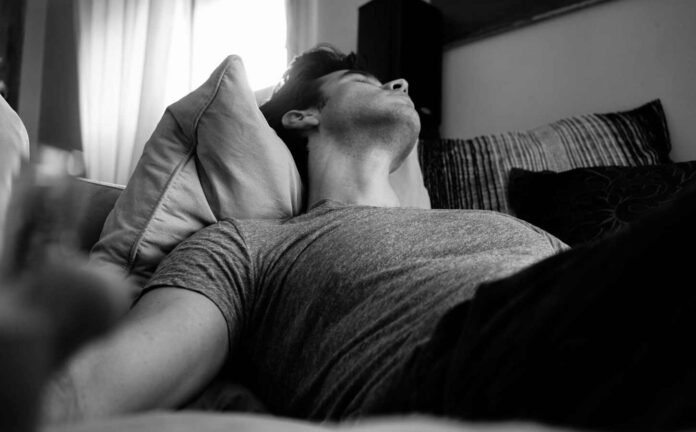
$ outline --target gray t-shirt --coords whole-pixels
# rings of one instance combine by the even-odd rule
[[[243,361],[253,390],[275,414],[311,419],[344,418],[364,414],[383,397],[392,377],[417,345],[426,342],[440,317],[456,304],[471,298],[479,284],[510,274],[566,247],[558,239],[513,217],[499,213],[474,210],[433,210],[347,206],[326,200],[305,214],[285,221],[226,220],[202,230],[178,246],[161,265],[146,289],[169,286],[196,291],[210,298],[220,308],[228,324],[231,357]]]

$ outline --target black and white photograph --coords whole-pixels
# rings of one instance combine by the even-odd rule
[[[696,432],[696,283],[692,281],[696,244],[696,0],[0,0],[0,432]]]

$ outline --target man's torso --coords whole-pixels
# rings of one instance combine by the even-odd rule
[[[503,277],[556,252],[561,245],[549,236],[507,215],[483,211],[452,211],[344,206],[327,200],[301,216],[285,221],[224,221],[205,230],[181,245],[163,265],[149,286],[170,285],[202,292],[219,306],[230,328],[233,355],[243,361],[253,390],[275,413],[306,418],[339,418],[366,413],[384,394],[392,378],[415,347],[426,341],[441,316],[454,305],[471,298],[481,283]]]

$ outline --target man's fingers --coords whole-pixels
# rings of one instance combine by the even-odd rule
[[[22,272],[33,269],[43,260],[42,256],[48,244],[59,244],[70,249],[76,249],[78,244],[77,231],[79,205],[81,198],[76,190],[75,179],[67,176],[51,177],[43,177],[30,165],[24,165],[14,184],[14,189],[11,197],[4,234],[4,241],[2,247],[2,259],[0,263],[0,277],[7,279],[20,276]]]
[[[43,313],[51,325],[54,343],[53,354],[54,367],[60,364],[77,348],[84,343],[102,334],[110,328],[129,306],[130,299],[128,293],[132,291],[124,280],[117,275],[108,273],[103,269],[96,270],[90,267],[84,257],[70,254],[59,248],[49,248],[42,266],[26,276],[26,295],[32,305]]]
[[[47,176],[40,173],[31,165],[24,165],[16,181],[12,197],[0,263],[0,284],[12,291],[32,309],[45,318],[51,331],[55,364],[60,363],[81,344],[104,332],[124,312],[129,309],[129,293],[133,291],[123,279],[103,268],[96,269],[89,266],[87,256],[79,252],[78,226],[85,204],[76,179],[68,176]]]

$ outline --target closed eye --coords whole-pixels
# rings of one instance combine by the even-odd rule
[[[382,84],[379,82],[375,80],[365,79],[358,79],[356,81],[372,85],[376,86],[381,87]]]
[[[364,71],[358,70],[347,70],[342,74],[342,78],[345,77],[350,77],[352,80],[377,86],[381,86],[383,84],[371,74]]]

